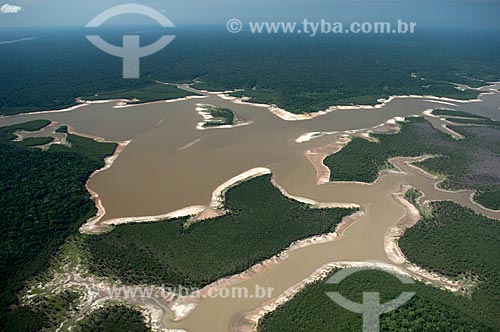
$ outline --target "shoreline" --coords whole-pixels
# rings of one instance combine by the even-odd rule
[[[117,142],[105,141],[103,138],[86,134],[81,134],[75,131],[75,129],[73,126],[67,125],[69,135],[70,134],[77,135],[83,137],[93,139],[98,142],[102,142],[113,143],[117,144],[117,146],[113,154],[114,155],[109,156],[104,159],[104,166],[101,168],[96,170],[90,175],[85,184],[87,190],[97,209],[96,215],[88,219],[79,229],[81,233],[93,232],[94,227],[98,227],[97,223],[105,214],[105,209],[102,203],[102,201],[97,192],[92,190],[89,185],[90,180],[97,174],[105,171],[109,169],[131,141]]]
[[[449,126],[460,127],[469,126],[485,126],[481,124],[467,123],[457,123],[453,122],[453,119],[473,120],[480,119],[480,116],[476,117],[477,118],[471,117],[465,117],[453,115],[434,115],[433,112],[437,109],[429,109],[424,112],[424,116],[433,117],[431,118],[440,119],[442,122],[441,127],[443,130],[454,138],[460,140],[466,137],[450,128]],[[470,113],[473,115],[475,114]]]
[[[379,109],[396,99],[410,98],[431,99],[426,101],[439,103],[440,101],[450,103],[465,103],[480,102],[483,95],[495,94],[499,91],[492,88],[500,82],[486,82],[486,85],[474,89],[480,92],[476,99],[455,99],[447,97],[439,97],[431,95],[393,95],[386,98],[381,98],[377,99],[378,104],[372,105],[333,105],[324,110],[316,111],[318,112],[296,114],[281,108],[274,104],[252,103],[249,97],[237,97],[229,96],[229,93],[245,91],[242,89],[218,92],[213,92],[206,90],[198,90],[190,86],[194,83],[188,84],[179,84],[162,82],[156,81],[160,84],[174,85],[183,90],[202,94],[197,96],[196,95],[173,99],[168,99],[136,104],[115,105],[114,108],[126,108],[161,103],[170,103],[184,101],[191,99],[200,99],[207,98],[207,95],[215,95],[225,100],[228,100],[236,104],[244,104],[251,105],[255,107],[266,108],[272,113],[281,119],[287,121],[298,121],[314,119],[319,116],[327,114],[336,110]],[[47,110],[32,112],[23,112],[11,115],[0,115],[6,118],[16,116],[68,112],[92,104],[114,102],[114,101],[123,102],[130,101],[127,99],[111,99],[105,100],[85,101],[81,96],[74,99],[78,104],[63,109]]]
[[[105,209],[98,194],[88,187],[88,180],[86,185],[91,197],[94,201],[99,212],[87,221],[81,228],[81,232],[87,232],[97,234],[109,230],[109,226],[128,223],[145,222],[151,222],[182,217],[191,217],[189,222],[213,218],[226,213],[223,209],[224,195],[225,191],[241,182],[257,176],[271,173],[271,170],[267,168],[255,168],[240,174],[230,179],[215,189],[212,194],[212,198],[209,205],[199,205],[191,206],[159,215],[130,217],[116,218],[102,222],[101,221],[105,214]],[[317,170],[317,184],[329,183],[330,171],[323,163],[324,158],[336,151],[339,151],[348,143],[349,139],[340,135],[337,140],[329,145],[306,151],[306,157]],[[103,171],[109,168],[130,141],[120,143],[114,157],[108,159],[104,168],[97,171]],[[366,185],[376,184],[380,177],[387,173],[393,173],[396,171],[390,170],[384,170],[379,173],[378,179],[371,183],[367,183],[355,181],[334,181],[334,183],[354,183]],[[295,197],[290,195],[274,181],[274,185],[286,196],[297,201],[313,204],[319,204],[300,197]],[[105,141],[100,137],[78,133],[72,126],[68,126],[68,132],[74,134],[91,138],[97,141]],[[402,120],[404,118],[393,118],[394,122],[387,121],[383,124],[375,127],[386,126]],[[374,128],[365,128],[365,129],[349,131],[345,132],[363,134],[363,131],[368,131]],[[446,192],[457,192],[440,189],[435,183],[435,189]],[[420,168],[415,167],[417,171],[423,172]],[[96,173],[96,172],[89,177],[89,181]],[[326,149],[329,151],[322,151],[319,149]]]
[[[288,257],[289,252],[320,243],[338,240],[344,236],[346,230],[356,222],[363,214],[362,210],[358,212],[352,215],[345,217],[341,223],[337,225],[334,233],[325,234],[309,238],[292,243],[289,247],[271,258],[255,265],[239,274],[220,279],[196,292],[192,296],[179,298],[175,301],[168,303],[167,307],[174,316],[174,321],[178,321],[184,319],[195,309],[197,305],[209,292],[213,292],[251,278],[257,274],[265,272]],[[275,309],[278,305],[283,304],[310,282],[316,280],[318,274],[313,273],[313,279],[310,277],[291,287],[284,293],[278,297],[267,301],[252,312],[250,319],[253,323],[265,314]],[[388,264],[382,263],[386,266],[393,268],[415,277],[424,274],[419,270],[413,270],[407,271],[399,267],[394,267]],[[145,310],[150,312],[157,307],[156,305],[143,306]],[[162,316],[162,312],[156,309],[157,314],[156,321],[157,323]],[[441,280],[441,278],[429,280],[432,285]],[[354,262],[359,266],[366,266],[365,262]],[[340,267],[339,263],[329,264],[329,266]],[[371,266],[376,266],[381,263],[367,263]],[[234,179],[231,183],[238,183]],[[434,275],[424,276],[429,277],[434,277]],[[268,169],[260,168],[263,171]],[[166,331],[176,331],[168,329]]]
[[[405,207],[406,215],[398,221],[398,223],[387,231],[384,238],[384,247],[388,258],[394,263],[399,265],[410,274],[415,279],[426,284],[456,293],[466,294],[476,284],[465,279],[452,279],[433,271],[427,270],[409,261],[400,248],[398,243],[400,239],[404,234],[406,230],[415,226],[422,218],[417,208],[405,198],[405,193],[412,186],[402,186],[401,190],[393,195],[394,199],[403,206]]]
[[[186,207],[160,215],[149,216],[127,217],[117,218],[101,221],[105,214],[105,210],[98,195],[95,192],[96,200],[102,208],[98,214],[90,219],[79,229],[83,233],[98,234],[109,230],[111,226],[132,223],[137,223],[161,221],[177,218],[186,217],[192,217],[189,222],[200,220],[199,217],[203,215],[209,209],[214,210],[218,213],[225,213],[224,206],[225,194],[228,190],[242,182],[247,181],[256,177],[267,174],[272,174],[268,168],[258,167],[244,172],[228,180],[216,188],[212,193],[212,197],[211,202],[207,205],[197,205]]]
[[[393,157],[387,161],[399,170],[385,169],[378,172],[377,180],[369,183],[358,181],[330,181],[330,170],[323,162],[325,158],[331,154],[319,154],[315,154],[305,155],[308,159],[313,165],[317,171],[317,185],[320,185],[328,183],[333,184],[354,184],[368,186],[372,186],[377,184],[384,177],[388,175],[395,174],[406,173],[400,169],[392,162],[395,161],[408,159],[421,158],[419,157]],[[344,146],[340,147],[336,153],[341,151]],[[322,147],[324,148],[336,143],[332,143],[328,145]],[[306,153],[312,150],[309,150],[304,153]]]
[[[474,205],[478,206],[478,207],[487,211],[493,212],[495,213],[499,213],[499,221],[500,219],[500,208],[499,210],[495,210],[485,207],[476,201],[474,200],[474,196],[478,194],[478,193],[479,192],[475,191],[471,193],[470,198],[470,199]]]
[[[387,133],[398,133],[401,127],[397,124],[406,120],[402,117],[396,117],[388,120],[384,123],[371,128],[366,128],[341,132],[312,132],[301,135],[296,141],[298,143],[307,142],[314,139],[330,135],[335,135],[334,139],[331,143],[315,148],[304,151],[304,154],[307,160],[312,164],[316,171],[316,184],[321,185],[330,182],[331,170],[324,164],[324,160],[329,156],[339,152],[353,140],[349,137],[351,136],[359,137],[370,141],[374,140],[370,135],[376,128],[383,128],[387,129]],[[333,181],[332,183],[343,183],[343,181]],[[352,181],[355,183],[362,183],[360,182]]]
[[[470,207],[466,207],[472,210],[476,213],[483,215],[485,217],[492,219],[500,220],[500,210],[494,210],[486,208],[481,205],[473,200],[473,196],[477,193],[475,190],[466,189],[456,190],[449,190],[440,188],[439,185],[445,180],[436,175],[431,174],[426,171],[418,166],[414,165],[415,162],[419,162],[424,160],[428,158],[433,158],[436,156],[430,155],[426,155],[428,156],[415,157],[413,161],[405,163],[407,166],[411,168],[417,173],[419,173],[431,179],[438,180],[433,184],[434,190],[444,193],[456,194],[461,193],[470,193],[469,200],[472,205],[476,206],[480,210],[475,210]],[[423,191],[423,194],[417,201],[417,203],[425,207],[428,203],[441,200],[429,200],[425,199],[426,195]],[[485,213],[485,211],[499,214],[496,216],[491,216]],[[447,199],[448,201],[452,201],[451,199]]]
[[[377,99],[378,104],[372,105],[333,105],[324,110],[321,110],[316,112],[296,114],[281,108],[274,104],[255,103],[251,102],[251,97],[234,97],[229,95],[229,93],[236,92],[240,92],[241,90],[228,91],[222,92],[211,92],[193,89],[193,90],[203,92],[210,94],[214,94],[223,99],[238,104],[250,105],[256,107],[266,108],[273,114],[283,120],[288,121],[295,121],[310,120],[337,110],[375,110],[383,107],[392,101],[398,99],[416,98],[421,99],[431,99],[426,101],[437,103],[446,103],[444,104],[457,103],[463,104],[465,103],[480,102],[483,95],[487,95],[496,93],[492,90],[489,90],[498,82],[493,82],[479,88],[478,89],[479,93],[476,99],[466,99],[462,100],[445,97],[439,97],[431,95],[393,95],[386,98],[381,98]],[[482,89],[489,89],[486,91],[480,90]]]
[[[48,114],[59,113],[70,112],[89,105],[91,104],[84,103],[80,103],[63,109],[50,110],[46,110],[33,112],[27,112],[10,115],[1,115],[2,118],[9,118],[19,116],[26,116],[33,115]]]
[[[201,99],[206,98],[210,95],[215,95],[225,100],[228,100],[236,104],[244,104],[262,108],[266,108],[273,114],[283,120],[288,121],[295,121],[310,120],[337,110],[362,110],[371,109],[375,110],[383,107],[387,104],[396,99],[412,98],[429,99],[428,102],[449,104],[452,103],[465,103],[480,102],[483,95],[496,94],[498,90],[493,89],[494,85],[500,82],[487,82],[487,85],[477,88],[480,92],[476,99],[467,99],[463,100],[444,97],[439,97],[431,95],[395,95],[378,99],[378,104],[372,105],[333,105],[324,110],[308,113],[295,114],[273,104],[251,103],[249,97],[235,97],[229,96],[229,93],[242,91],[241,89],[219,92],[212,92],[205,90],[198,90],[191,87],[191,84],[158,83],[163,84],[170,84],[175,85],[179,88],[191,92],[196,92],[202,95],[196,95],[172,99],[159,100],[150,102],[133,104],[126,104],[129,99],[115,99],[87,101],[79,97],[75,98],[77,104],[63,109],[47,110],[32,112],[24,112],[11,115],[0,115],[1,118],[6,118],[25,115],[34,115],[55,113],[68,112],[93,104],[115,102],[119,102],[112,108],[125,108],[142,106],[161,103],[169,103],[180,102],[192,99]],[[451,104],[454,107],[459,105]]]
[[[96,205],[98,209],[98,215],[99,213],[99,203],[103,209],[101,218],[104,216],[105,212],[104,208],[97,193],[93,192],[88,186],[88,181],[98,172],[103,171],[109,168],[113,163],[119,155],[119,153],[116,155],[117,150],[120,148],[120,144],[115,151],[115,152],[112,157],[107,157],[105,161],[106,166],[102,169],[96,171],[92,173],[92,174],[87,181],[86,186],[86,187],[90,194],[94,193],[96,197],[95,200]],[[309,200],[305,198],[297,197],[292,196],[287,193],[284,188],[280,187],[276,182],[273,177],[271,181],[274,181],[273,184],[277,188],[287,197],[300,201],[305,203],[312,204],[311,202],[318,205],[325,204],[331,204],[329,203],[320,203]],[[315,241],[324,241],[326,242],[335,240],[334,235],[336,233],[331,233],[329,234],[322,235],[317,237],[319,238],[314,237],[307,239],[301,240],[306,242],[311,241],[313,241],[307,245],[312,245],[318,243],[322,243],[320,242],[314,242]],[[176,311],[180,315],[188,315],[195,307],[192,306],[192,309],[188,309],[191,308],[186,304],[182,304],[174,303],[173,306],[172,312]],[[221,209],[223,208],[224,198],[225,192],[231,188],[231,184],[230,183],[228,184],[229,181],[235,178],[233,178],[223,183],[224,184],[216,188],[214,192],[221,187],[225,184],[230,186],[227,188],[223,188],[218,191],[219,194],[218,197],[222,196],[222,204]],[[386,174],[383,172],[392,173],[395,171],[390,171],[386,170],[378,174],[378,177],[376,181],[372,183],[368,183],[367,185],[371,185],[374,183],[383,176]],[[203,213],[208,211],[208,207],[204,206],[203,205],[203,210],[198,213],[200,217]],[[288,253],[285,249],[282,254],[282,256],[276,257],[279,258],[285,259]],[[88,135],[85,137],[90,137],[96,140],[100,139],[102,140],[104,139],[97,137]],[[339,227],[342,225],[348,228],[351,224],[347,223],[345,223],[349,225],[348,226],[344,225],[344,220],[342,223],[338,225]],[[439,179],[438,177],[430,175],[428,176],[434,179]],[[68,131],[75,135],[74,128],[71,132],[68,126]],[[109,166],[108,165],[108,158],[112,158],[115,157],[114,159],[110,161]],[[269,174],[271,170],[264,168],[259,168],[261,169],[265,169],[269,171],[269,173],[263,173],[265,174]],[[125,145],[131,142],[129,140],[123,147],[123,149],[127,146]],[[275,265],[271,265],[267,267],[262,267],[265,268],[273,268],[271,267]],[[408,166],[412,166],[418,169],[420,169],[416,166],[408,164],[410,165]],[[347,181],[347,183],[355,183],[357,182]],[[293,244],[292,242],[289,249],[292,249]],[[179,211],[189,209],[189,207],[187,208],[176,211]],[[442,190],[436,187],[436,184],[434,184],[435,188],[440,190]],[[277,264],[281,261],[275,261],[276,265]],[[447,191],[450,192],[457,192],[455,191]],[[263,263],[258,263],[259,266]],[[237,183],[232,186],[239,184],[240,183]],[[281,255],[280,254],[282,253],[280,253],[275,256]],[[339,204],[337,203],[330,203],[333,204]],[[257,266],[258,265],[251,267],[253,268]],[[342,229],[338,230],[342,232]],[[332,236],[332,237],[328,237],[328,235]],[[302,247],[300,247],[296,249],[300,249]],[[418,274],[418,271],[414,272]],[[252,275],[248,277],[251,277],[255,275]],[[206,218],[205,214],[203,216]],[[267,270],[261,270],[263,271],[261,272],[265,271]],[[228,277],[229,279],[233,277]],[[321,159],[321,163],[322,165],[322,160]],[[385,124],[389,124],[388,122]],[[337,207],[339,206],[335,206],[333,207]],[[207,218],[211,218],[210,216]],[[326,166],[323,165],[325,168]],[[218,281],[215,282],[219,282],[219,279]],[[183,212],[186,213],[186,211]],[[95,226],[98,227],[98,225]],[[415,267],[418,268],[418,266]],[[122,152],[121,150],[120,153]],[[390,161],[393,159],[389,160]],[[472,193],[471,196],[472,198]]]
[[[314,200],[298,196],[295,196],[288,193],[285,188],[278,184],[273,175],[271,182],[281,193],[281,194],[289,199],[302,203],[306,204],[311,205],[312,208],[316,208],[320,209],[325,208],[356,208],[360,209],[361,207],[360,205],[353,203],[349,203],[327,202],[318,202]]]

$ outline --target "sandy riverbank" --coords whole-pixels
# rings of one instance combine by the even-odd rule
[[[325,158],[342,150],[352,140],[348,137],[345,137],[345,135],[341,135],[336,138],[334,142],[321,147],[305,151],[305,156],[314,167],[317,173],[316,178],[316,183],[319,185],[330,182],[330,170],[324,163]]]
[[[390,119],[385,122],[373,127],[358,129],[344,131],[340,132],[336,131],[326,132],[309,132],[301,135],[294,141],[297,143],[303,143],[327,136],[339,134],[346,136],[356,136],[371,140],[370,134],[377,132],[390,133],[394,133],[399,132],[400,128],[399,124],[407,119],[403,117],[395,117]]]
[[[131,141],[126,141],[122,142],[108,142],[117,144],[114,154],[104,159],[105,164],[102,168],[93,172],[87,180],[86,184],[86,188],[95,204],[97,209],[96,215],[88,220],[85,224],[80,227],[80,232],[85,233],[89,233],[105,231],[97,224],[105,214],[105,209],[100,198],[98,194],[89,187],[89,182],[95,175],[108,169],[109,169]],[[107,142],[102,138],[90,135],[78,134],[72,126],[67,126],[68,130],[68,133],[76,135],[93,139],[99,142]]]
[[[165,103],[173,103],[185,101],[193,99],[203,99],[208,97],[206,96],[200,95],[202,96],[189,96],[180,98],[161,100],[143,103],[140,103],[140,100],[136,99],[134,100],[120,99],[116,99],[116,101],[120,102],[112,108],[117,109],[135,107],[139,107],[143,106],[150,105]],[[130,102],[134,102],[131,105]]]
[[[112,219],[100,222],[105,213],[105,210],[98,195],[93,191],[87,187],[98,207],[98,214],[94,217],[90,219],[81,227],[80,232],[85,233],[98,234],[109,230],[111,226],[130,223],[139,223],[161,221],[171,219],[186,217],[191,217],[190,222],[216,217],[226,213],[224,207],[225,193],[231,188],[243,182],[259,176],[272,173],[268,168],[254,168],[240,174],[230,179],[219,186],[213,191],[211,201],[208,206],[202,205],[197,205],[184,208],[164,214],[151,216],[129,217]],[[120,152],[115,154],[113,161],[118,157]]]
[[[285,189],[277,183],[274,177],[271,179],[271,183],[278,189],[279,189],[282,195],[290,199],[303,203],[311,205],[314,208],[361,208],[358,204],[351,203],[347,203],[329,202],[330,203],[322,202],[318,202],[311,199],[305,198],[303,197],[290,195]]]

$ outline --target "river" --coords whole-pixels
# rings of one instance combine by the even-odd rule
[[[436,200],[450,199],[498,219],[498,213],[486,211],[470,203],[469,193],[450,193],[436,190],[432,179],[398,159],[394,163],[406,173],[386,174],[373,185],[350,183],[330,183],[318,185],[315,166],[305,157],[305,151],[326,145],[336,138],[335,134],[300,143],[295,142],[297,138],[308,132],[341,132],[376,127],[396,117],[419,115],[431,108],[453,108],[491,117],[500,120],[500,92],[482,96],[481,101],[464,102],[415,97],[397,98],[378,109],[337,110],[307,121],[285,121],[270,113],[267,108],[235,103],[213,94],[205,94],[205,99],[191,99],[170,103],[159,103],[114,109],[115,102],[93,104],[68,112],[22,115],[0,118],[0,126],[38,119],[45,119],[72,126],[76,131],[114,141],[131,141],[110,168],[93,176],[88,186],[100,196],[105,212],[102,221],[119,218],[161,215],[190,206],[210,204],[213,189],[229,179],[255,167],[270,168],[277,183],[291,195],[308,198],[320,202],[356,203],[365,214],[346,231],[345,238],[335,241],[313,245],[291,252],[286,260],[236,286],[254,289],[256,284],[262,287],[274,287],[274,297],[308,277],[311,273],[326,263],[338,261],[363,261],[372,260],[391,263],[384,248],[384,237],[387,231],[406,215],[406,209],[395,200],[393,194],[399,192],[403,184],[409,184],[424,192],[427,199]],[[235,299],[207,299],[203,300],[187,318],[179,322],[165,321],[168,327],[197,332],[238,330],[243,313],[253,310],[266,300],[257,298]],[[198,103],[230,108],[240,117],[253,123],[247,126],[225,129],[196,130],[196,124],[203,119],[195,110]]]

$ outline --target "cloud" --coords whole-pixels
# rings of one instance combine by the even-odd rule
[[[24,9],[21,6],[13,5],[7,3],[7,4],[2,5],[0,8],[0,14],[14,14],[18,13]]]

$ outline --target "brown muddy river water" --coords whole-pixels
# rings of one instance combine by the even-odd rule
[[[306,121],[285,121],[270,113],[268,109],[247,104],[237,104],[214,95],[208,95],[203,99],[193,99],[171,103],[160,103],[123,108],[113,108],[115,102],[91,105],[67,112],[26,115],[0,118],[0,126],[36,119],[46,119],[73,126],[77,132],[105,138],[114,141],[131,141],[110,169],[97,174],[89,181],[89,187],[99,195],[106,211],[102,221],[118,218],[161,215],[190,206],[209,204],[214,189],[229,179],[255,167],[266,167],[272,170],[276,180],[289,194],[322,202],[355,203],[360,205],[365,215],[346,231],[344,239],[310,246],[291,252],[286,260],[266,271],[238,284],[253,290],[255,285],[274,288],[273,296],[277,296],[290,287],[298,283],[324,264],[337,261],[363,261],[372,260],[390,262],[384,249],[384,234],[406,214],[405,208],[394,199],[393,194],[400,191],[403,184],[410,184],[423,191],[429,200],[451,199],[485,214],[498,218],[498,213],[485,211],[469,202],[469,193],[446,193],[435,189],[433,180],[399,160],[395,163],[407,173],[385,174],[374,184],[338,183],[316,184],[316,170],[303,153],[308,150],[331,143],[335,135],[326,136],[297,144],[296,139],[304,133],[342,131],[374,127],[394,118],[421,114],[426,110],[434,108],[454,108],[500,119],[500,93],[481,96],[481,101],[465,103],[427,98],[398,98],[378,109],[337,110],[325,115]],[[212,331],[217,332],[238,329],[242,312],[252,311],[266,299],[247,298],[243,299],[204,299],[186,319],[175,323],[164,320],[168,327],[196,332]],[[225,129],[196,130],[196,125],[203,119],[195,110],[198,103],[209,104],[232,109],[238,116],[253,123],[247,126]]]

